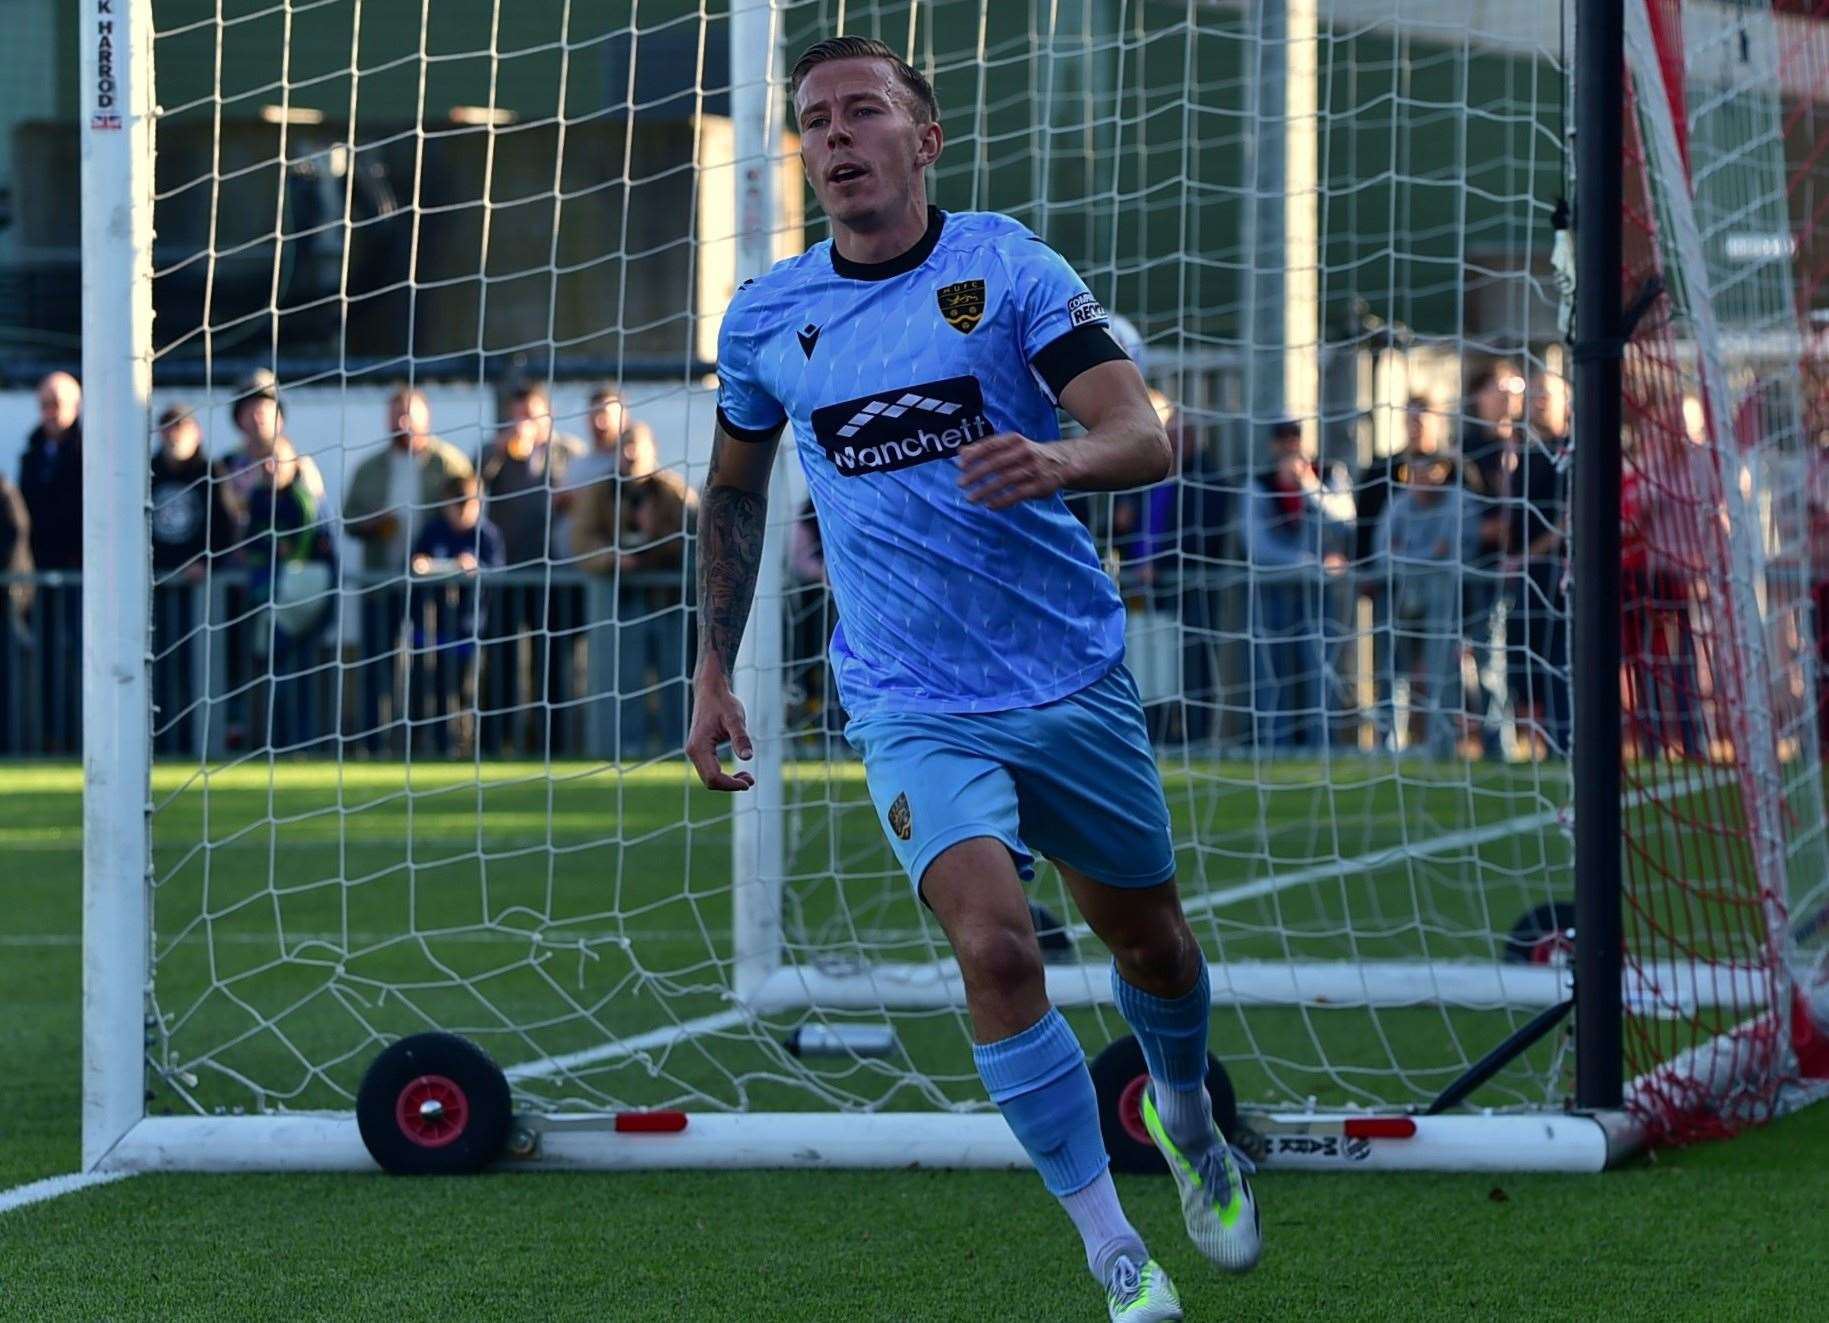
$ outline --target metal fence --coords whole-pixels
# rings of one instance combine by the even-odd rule
[[[397,758],[409,750],[436,756],[644,758],[683,744],[694,624],[677,575],[624,575],[620,582],[567,570],[499,571],[414,577],[350,572],[317,599],[269,605],[245,570],[161,577],[151,592],[152,747],[159,756],[219,759],[247,749]],[[66,756],[80,754],[82,705],[81,574],[61,572],[0,577],[10,603],[0,632],[0,756]]]
[[[679,576],[635,574],[614,582],[570,569],[414,577],[348,571],[313,602],[267,606],[243,569],[167,577],[153,587],[151,661],[152,739],[158,757],[219,760],[248,750],[392,759],[580,757],[629,762],[677,753],[689,721],[691,659],[697,649],[689,592]],[[1153,740],[1164,749],[1312,753],[1324,746],[1344,751],[1402,742],[1524,739],[1514,720],[1523,696],[1504,692],[1520,651],[1535,647],[1505,605],[1515,596],[1493,578],[1494,611],[1477,622],[1457,608],[1426,638],[1407,633],[1368,591],[1373,576],[1318,571],[1270,571],[1232,560],[1166,569],[1145,586],[1120,575],[1128,610],[1128,661],[1142,691]],[[81,752],[81,575],[53,572],[3,580],[11,602],[0,643],[0,756],[70,756]],[[836,615],[827,588],[793,584],[782,599],[789,756],[829,757],[845,720],[824,657]],[[1453,694],[1425,713],[1418,657],[1432,642]],[[1567,679],[1561,656],[1538,659]]]

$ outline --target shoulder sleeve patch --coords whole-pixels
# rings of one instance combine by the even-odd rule
[[[1068,302],[1066,309],[1071,327],[1077,328],[1092,323],[1109,321],[1108,315],[1095,296],[1088,292],[1082,292],[1074,295]]]

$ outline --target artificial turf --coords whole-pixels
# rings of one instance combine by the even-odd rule
[[[1099,1318],[1102,1308],[1065,1220],[1027,1173],[741,1173],[509,1174],[434,1182],[367,1176],[145,1176],[0,1214],[0,1318],[569,1318],[730,1320]],[[1815,1110],[1729,1143],[1664,1153],[1600,1177],[1265,1174],[1260,1183],[1269,1251],[1259,1272],[1236,1282],[1210,1277],[1182,1238],[1171,1188],[1159,1179],[1122,1177],[1127,1207],[1180,1283],[1190,1318],[1814,1318],[1829,1294],[1821,1212],[1829,1197],[1829,1110]],[[463,857],[466,906],[488,859],[500,885],[551,925],[598,915],[607,907],[584,894],[568,901],[566,858],[604,868],[646,843],[664,842],[674,890],[701,891],[687,911],[716,916],[718,853],[728,850],[726,811],[666,784],[641,791],[614,819],[566,800],[589,783],[503,774],[520,787],[477,808],[413,800],[436,819],[420,838],[400,826],[407,800],[385,807],[387,774],[354,774],[361,797],[326,815],[321,773],[304,767],[228,774],[194,812],[173,773],[161,773],[161,876],[183,892],[182,836],[223,842],[214,865],[248,854],[272,884],[222,899],[225,914],[264,912],[272,931],[361,938],[305,842],[323,830],[346,876],[427,878],[393,859]],[[8,1063],[0,1120],[0,1188],[77,1168],[80,1082],[80,808],[74,769],[34,767],[7,771],[0,927],[0,1059]],[[1235,849],[1215,830],[1195,864],[1219,887],[1278,868],[1340,846],[1297,807],[1316,799],[1310,779],[1290,768],[1288,808],[1260,792],[1269,844]],[[1370,874],[1363,893],[1296,888],[1270,895],[1271,914],[1319,941],[1332,925],[1395,911],[1394,881]],[[861,876],[882,868],[877,847],[814,834],[800,838],[809,942],[822,930],[814,860],[823,853]],[[1360,849],[1373,850],[1402,824],[1387,807],[1404,787],[1386,781],[1357,799],[1337,786],[1328,793]],[[1395,871],[1428,916],[1474,915],[1487,903],[1441,868]],[[1459,818],[1448,794],[1409,795],[1410,810],[1451,831],[1532,808],[1498,782],[1478,788],[1491,805]],[[1483,876],[1527,888],[1532,841],[1491,840],[1460,852]],[[920,916],[869,886],[859,894],[886,944],[919,947]],[[218,1052],[203,983],[173,992],[199,1036],[191,1065]],[[1314,1041],[1280,1049],[1289,1066],[1235,1070],[1265,1092],[1302,1078]],[[1265,939],[1251,905],[1215,913],[1202,935],[1221,943]],[[952,1070],[957,1023],[941,1015],[912,1051]],[[728,1086],[732,1075],[675,1063],[663,1088],[688,1095]],[[654,920],[652,958],[690,962],[682,924]],[[271,977],[284,997],[318,977],[315,964],[282,959]],[[665,887],[621,891],[623,908],[665,916]],[[1239,1024],[1259,1034],[1300,1036],[1302,1023],[1254,1017]],[[679,824],[693,820],[705,852],[703,889]],[[344,1075],[306,1072],[306,1096],[334,1095]],[[338,899],[283,913],[275,895]],[[849,802],[845,778],[824,778],[819,795]],[[580,1035],[620,1014],[601,1007],[573,1027]],[[1385,1087],[1434,1082],[1387,1069]],[[179,975],[192,945],[164,946]],[[256,988],[236,965],[215,980]],[[284,1032],[302,1042],[318,1031],[302,1019]],[[1429,925],[1415,922],[1392,941],[1417,940]],[[621,1081],[597,1079],[577,1088],[613,1092]],[[231,955],[260,937],[213,944]],[[1472,923],[1440,923],[1447,940]],[[1426,1031],[1392,1015],[1401,1035]],[[290,845],[273,844],[287,818]]]

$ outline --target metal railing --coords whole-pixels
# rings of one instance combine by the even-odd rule
[[[687,576],[674,573],[605,577],[562,567],[404,577],[349,569],[321,595],[315,621],[307,603],[288,603],[283,625],[244,568],[216,568],[208,576],[165,575],[154,583],[151,618],[152,742],[158,757],[219,760],[252,749],[359,757],[580,757],[631,762],[679,750],[686,733],[696,630]],[[1363,589],[1379,575],[1255,569],[1231,560],[1167,565],[1146,584],[1127,566],[1118,583],[1130,609],[1129,649],[1157,744],[1208,749],[1371,749],[1391,736],[1400,688],[1412,683],[1391,649],[1404,633]],[[0,578],[10,605],[0,623],[0,756],[68,756],[81,752],[81,575],[58,572]],[[837,615],[825,586],[799,583],[783,594],[787,727],[803,757],[830,751],[844,721],[823,654]],[[1505,622],[1506,589],[1495,581],[1497,639],[1473,639],[1472,658],[1489,684],[1504,686],[1507,656],[1531,645],[1516,619]],[[1436,627],[1457,659],[1470,622],[1457,608]]]

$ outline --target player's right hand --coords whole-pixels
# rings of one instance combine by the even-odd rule
[[[695,703],[692,724],[685,747],[686,754],[706,787],[715,791],[738,792],[753,788],[755,780],[751,772],[739,770],[734,775],[723,770],[717,751],[720,744],[728,741],[738,759],[746,761],[754,755],[743,706],[726,684],[694,685]]]

